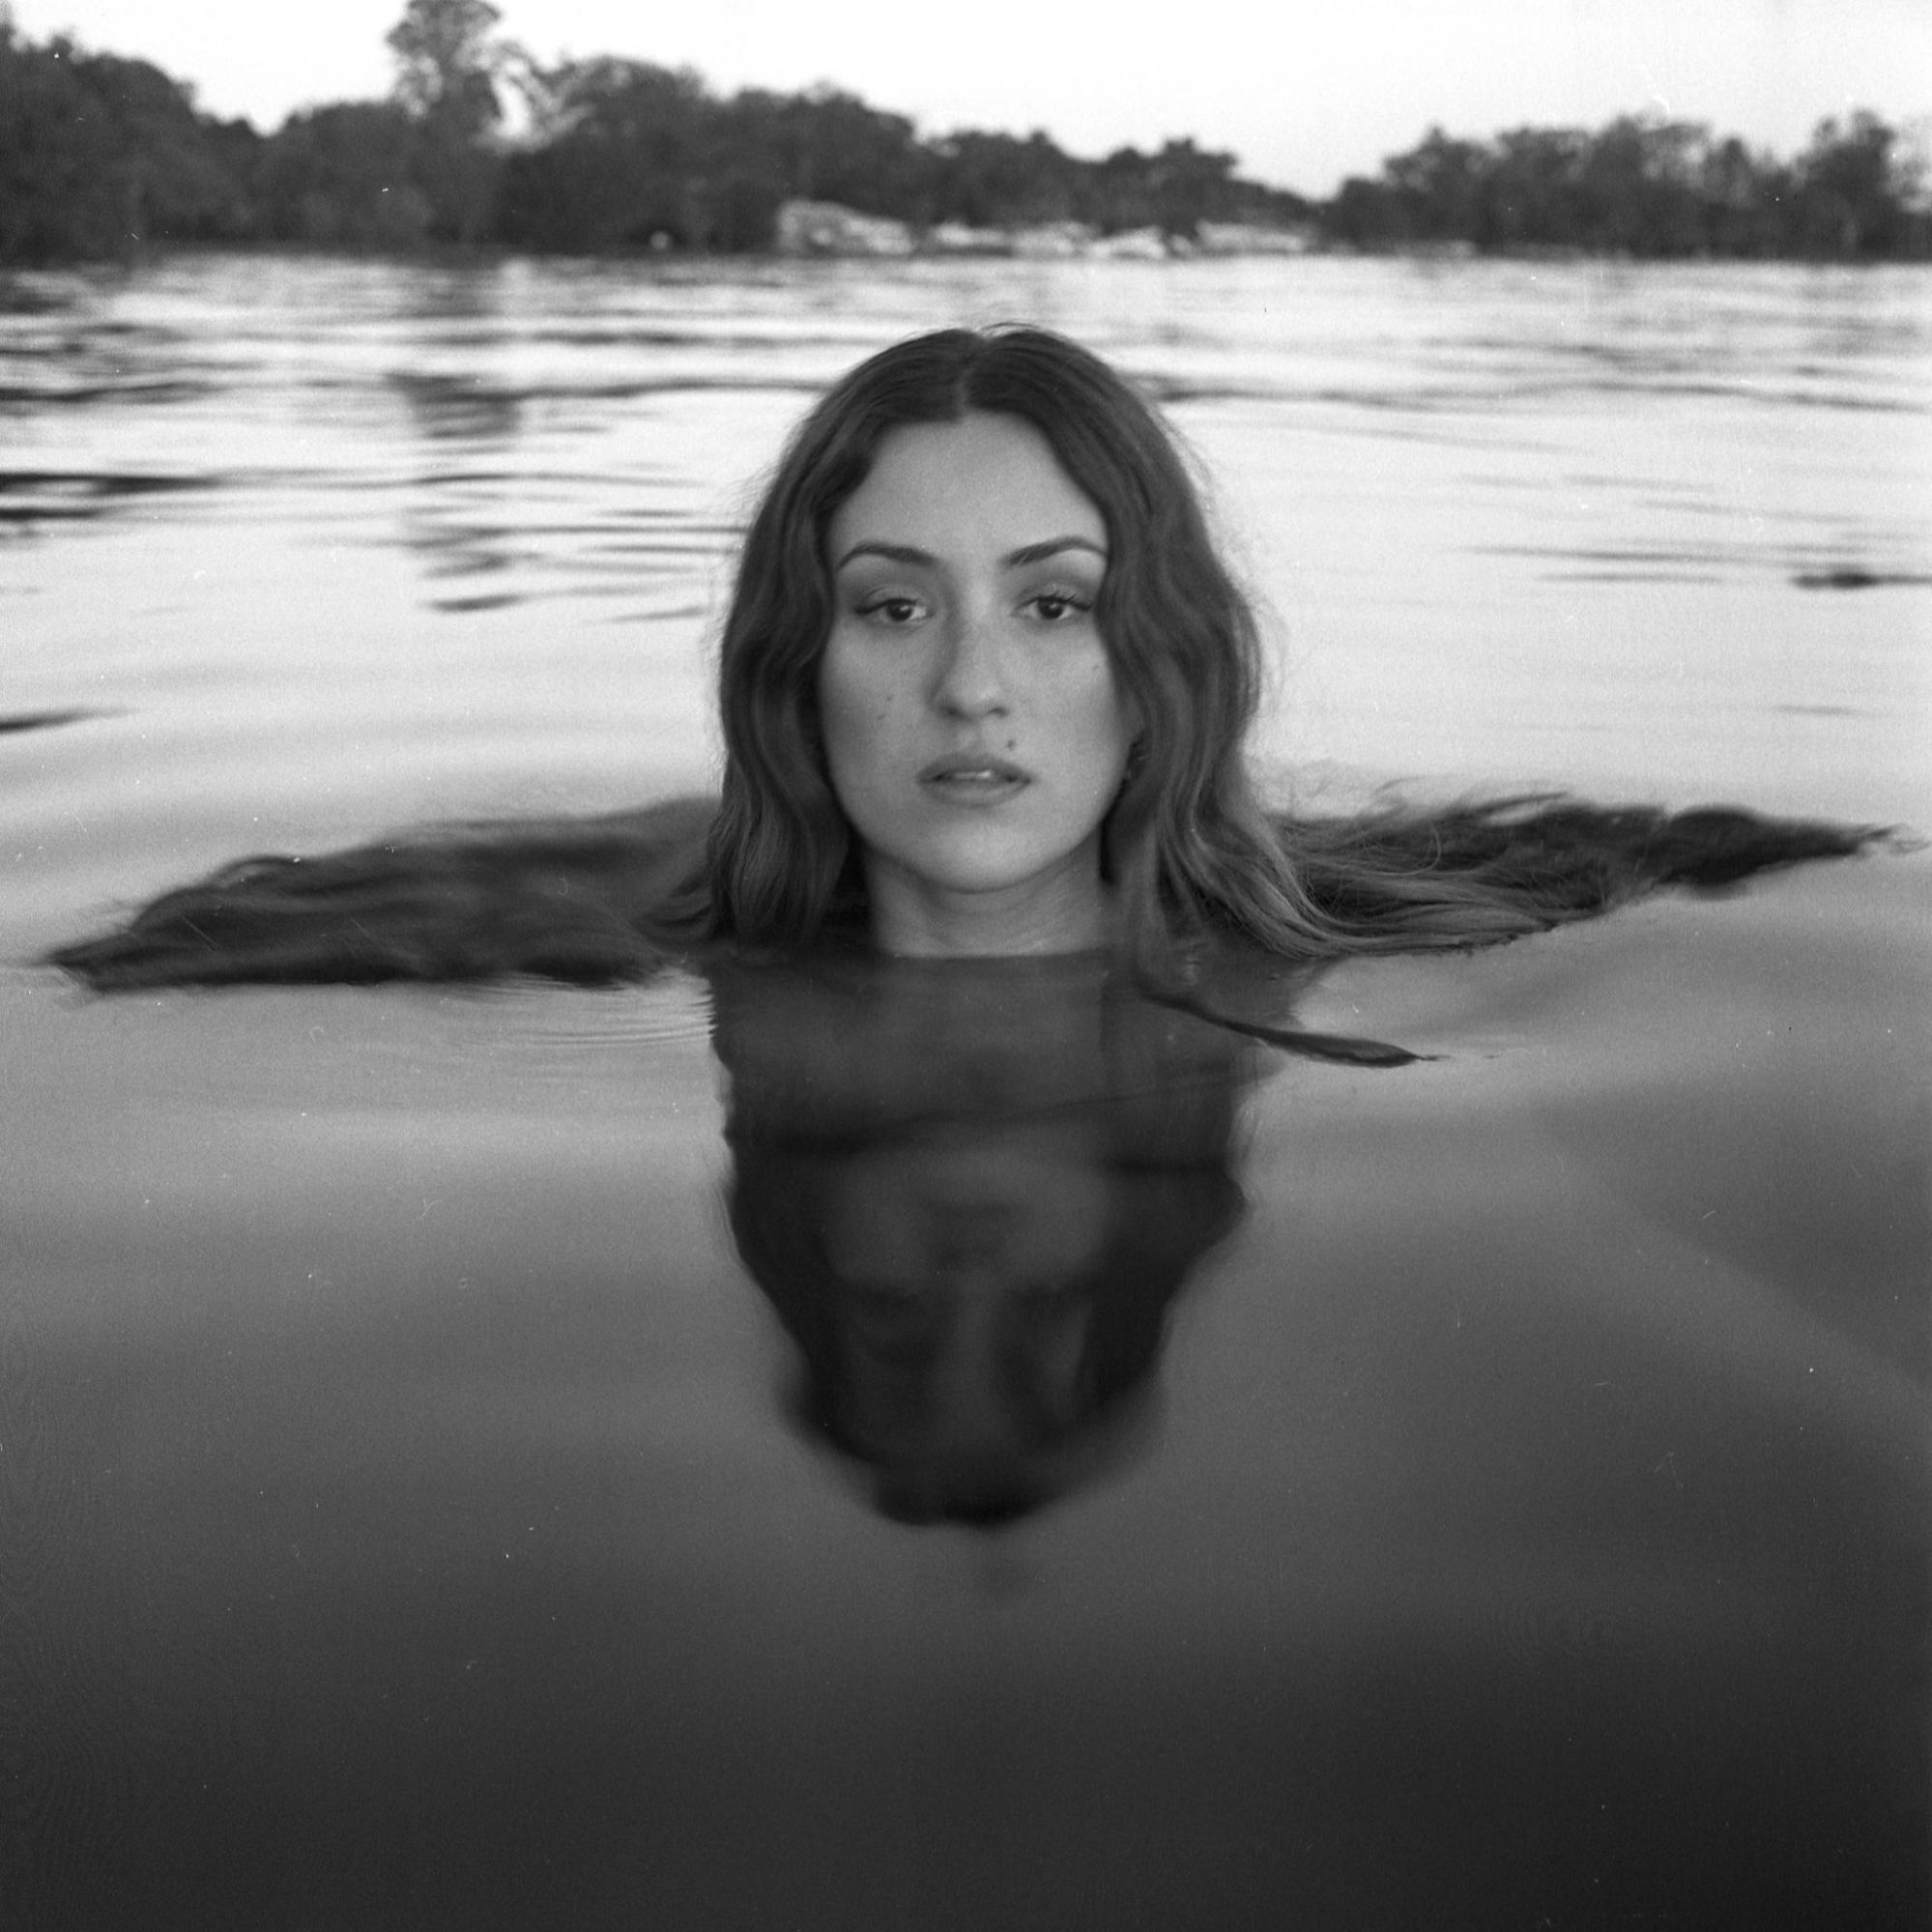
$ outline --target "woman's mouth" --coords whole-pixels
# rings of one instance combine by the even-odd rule
[[[1022,768],[1003,760],[980,753],[953,754],[932,761],[918,772],[918,784],[931,794],[960,804],[995,804],[1018,793],[1031,782],[1030,775]]]

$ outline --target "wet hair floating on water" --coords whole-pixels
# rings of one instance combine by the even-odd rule
[[[1242,749],[1261,691],[1260,649],[1252,609],[1218,556],[1189,470],[1156,410],[1107,363],[1073,342],[1035,328],[943,331],[896,344],[852,369],[812,409],[788,445],[746,534],[720,650],[719,698],[726,756],[722,795],[591,819],[461,827],[309,858],[251,858],[154,902],[117,931],[56,950],[52,962],[100,991],[181,984],[473,980],[524,973],[587,984],[631,979],[717,947],[788,948],[865,939],[867,910],[859,851],[831,787],[818,722],[818,673],[835,613],[825,533],[894,429],[989,413],[1022,418],[1105,519],[1110,554],[1095,615],[1121,693],[1146,730],[1102,830],[1102,870],[1114,897],[1121,961],[1154,996],[1189,1006],[1196,962],[1218,947],[1310,964],[1354,955],[1490,944],[1600,913],[1662,886],[1724,886],[1774,866],[1862,852],[1885,836],[1877,829],[1709,808],[1676,814],[1535,794],[1433,810],[1402,805],[1331,817],[1268,815],[1254,796]]]

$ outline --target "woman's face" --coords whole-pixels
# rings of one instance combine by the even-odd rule
[[[888,952],[928,955],[1068,951],[1104,943],[1108,914],[1100,875],[1100,826],[1118,791],[1134,728],[1093,615],[1109,558],[1103,516],[1063,472],[1042,435],[1019,418],[975,413],[955,423],[903,426],[883,438],[866,481],[835,515],[827,536],[836,613],[818,677],[823,741],[834,791],[862,846],[876,942]]]

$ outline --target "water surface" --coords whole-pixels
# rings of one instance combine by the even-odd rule
[[[460,270],[216,257],[13,285],[0,323],[0,1448],[4,1893],[22,1924],[808,1926],[1927,1924],[1927,897],[1922,855],[1818,869],[1471,958],[1354,966],[1292,991],[1301,1024],[1437,1054],[1395,1072],[1254,1051],[1075,973],[1045,983],[666,980],[622,992],[264,991],[86,1000],[27,961],[129,901],[248,850],[309,851],[423,820],[603,809],[713,782],[706,652],[753,478],[812,393],[858,355],[915,327],[1021,314],[1076,332],[1152,386],[1204,461],[1234,548],[1271,615],[1280,686],[1257,748],[1283,795],[1346,799],[1388,780],[1748,804],[1926,826],[1932,384],[1924,272],[1317,262],[822,267],[721,273],[513,263]],[[931,1523],[937,1458],[974,1523]]]

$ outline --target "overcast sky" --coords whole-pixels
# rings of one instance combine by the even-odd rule
[[[1246,173],[1317,195],[1417,141],[1432,122],[1479,137],[1522,123],[1597,125],[1618,112],[1649,109],[1712,125],[1785,154],[1802,146],[1818,119],[1862,105],[1923,130],[1932,102],[1932,0],[697,0],[673,8],[623,0],[500,0],[504,28],[540,60],[605,53],[695,68],[719,91],[754,84],[787,91],[826,80],[913,118],[929,135],[962,126],[1048,131],[1069,152],[1088,156],[1183,134],[1239,154]],[[384,41],[403,0],[12,0],[16,26],[37,39],[67,28],[91,48],[142,56],[193,84],[204,108],[272,128],[294,106],[385,93],[392,72]]]

